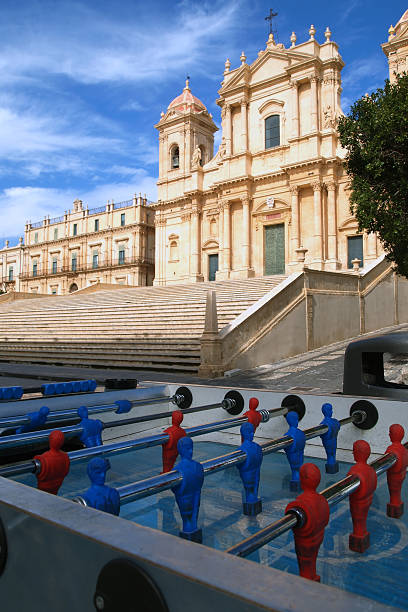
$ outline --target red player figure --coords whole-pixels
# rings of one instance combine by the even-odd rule
[[[64,434],[59,430],[53,430],[49,436],[49,442],[50,450],[33,458],[40,461],[41,467],[40,472],[36,474],[37,480],[37,488],[43,491],[57,495],[64,479],[68,473],[70,468],[70,460],[68,454],[60,450],[64,443]]]
[[[249,422],[253,425],[255,432],[262,419],[262,415],[257,411],[257,409],[259,402],[257,398],[250,398],[249,403],[249,410],[242,415],[247,418]]]
[[[408,465],[408,450],[401,442],[404,436],[404,430],[402,426],[398,424],[392,424],[389,429],[389,434],[392,444],[386,449],[386,453],[392,453],[397,457],[397,461],[387,472],[387,480],[390,496],[390,503],[387,504],[387,516],[394,518],[400,518],[404,511],[404,505],[401,499],[401,490],[403,482],[405,478]]]
[[[353,454],[356,462],[349,470],[348,475],[356,476],[360,479],[360,484],[356,491],[349,495],[350,510],[353,523],[353,533],[349,535],[349,548],[354,551],[362,553],[369,548],[370,542],[370,538],[366,526],[368,511],[372,502],[374,492],[377,486],[377,475],[373,467],[366,464],[371,452],[370,444],[363,440],[357,440],[353,445]]]
[[[172,411],[172,426],[164,430],[163,434],[169,434],[169,440],[162,447],[162,457],[163,469],[162,474],[172,470],[178,455],[177,444],[180,439],[186,436],[185,430],[179,425],[183,420],[183,413],[179,410]]]
[[[319,549],[324,537],[324,530],[329,521],[329,506],[327,501],[324,496],[315,491],[320,482],[321,476],[319,468],[315,465],[311,463],[304,463],[300,469],[300,481],[303,492],[293,501],[286,508],[285,513],[294,508],[300,508],[303,512],[305,516],[305,521],[303,526],[293,528],[295,543],[295,548],[298,561],[300,576],[315,581],[320,582],[320,576],[316,574],[316,561]]]

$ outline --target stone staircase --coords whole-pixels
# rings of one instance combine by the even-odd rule
[[[85,365],[95,367],[138,368],[197,372],[200,362],[200,338],[204,328],[206,296],[209,289],[216,291],[219,330],[228,324],[287,277],[281,275],[242,280],[236,280],[158,287],[120,288],[89,293],[21,300],[0,304],[0,361],[73,365]]]

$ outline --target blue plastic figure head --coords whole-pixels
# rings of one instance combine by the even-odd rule
[[[107,459],[100,457],[94,457],[88,464],[87,468],[87,472],[92,484],[99,485],[104,485],[107,471],[111,467],[110,463]]]
[[[193,443],[192,439],[186,436],[179,440],[177,446],[178,452],[181,458],[190,460],[192,459],[193,451]]]
[[[325,417],[332,417],[333,411],[333,409],[332,404],[328,403],[324,403],[322,406],[322,412]]]
[[[47,418],[50,411],[48,407],[46,406],[42,406],[39,411],[39,413],[40,417]]]
[[[81,419],[85,419],[88,418],[88,408],[85,406],[80,406],[78,409],[78,415]]]
[[[254,427],[252,423],[246,422],[241,425],[240,430],[241,436],[243,441],[252,441],[254,436],[254,431],[255,433]]]
[[[286,420],[290,427],[296,427],[298,426],[299,418],[298,413],[294,411],[289,411],[285,416]]]

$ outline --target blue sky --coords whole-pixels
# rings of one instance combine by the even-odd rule
[[[353,100],[382,85],[388,73],[386,60],[379,45],[387,40],[388,26],[397,22],[408,6],[408,1],[347,0],[339,2],[292,0],[212,1],[192,1],[86,0],[82,2],[57,0],[3,0],[0,25],[0,237],[23,235],[25,220],[38,221],[47,213],[54,217],[70,207],[77,196],[91,207],[101,205],[108,200],[122,201],[136,192],[147,193],[149,199],[155,199],[158,170],[158,135],[153,126],[173,98],[181,92],[186,75],[190,74],[192,91],[205,103],[219,126],[220,113],[215,101],[222,77],[225,59],[229,57],[233,68],[238,67],[240,53],[244,49],[250,64],[265,45],[268,34],[265,19],[271,5],[279,14],[275,21],[280,42],[288,46],[292,29],[297,33],[298,43],[307,39],[310,25],[315,24],[318,42],[324,42],[324,30],[328,25],[346,63],[343,73],[343,111],[347,111]]]

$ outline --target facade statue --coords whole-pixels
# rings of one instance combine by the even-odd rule
[[[196,146],[196,147],[193,153],[192,160],[192,167],[194,168],[198,168],[201,164],[202,154],[201,150],[199,146]]]

